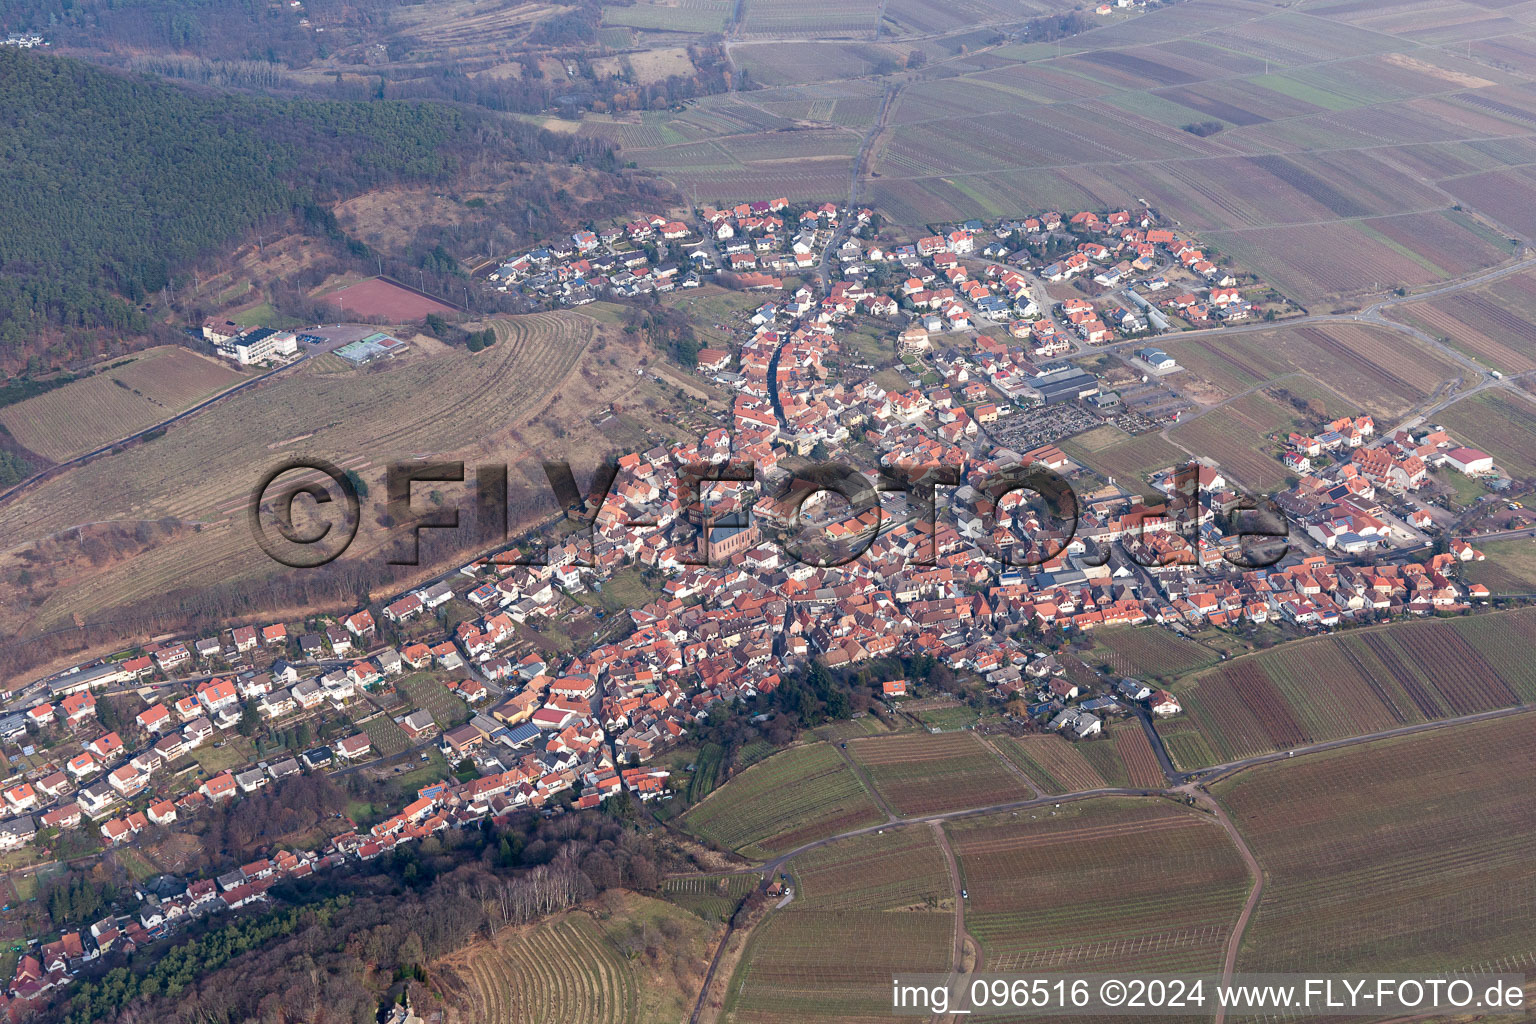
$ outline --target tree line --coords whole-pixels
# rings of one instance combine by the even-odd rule
[[[654,892],[671,856],[612,812],[567,812],[549,820],[530,812],[516,814],[508,825],[450,831],[400,848],[384,857],[272,888],[274,910],[230,916],[220,915],[194,925],[174,940],[139,950],[124,963],[111,959],[61,995],[58,1017],[70,1024],[109,1021],[120,1024],[303,1020],[312,1024],[366,1024],[375,1020],[380,1006],[420,979],[431,980],[432,962],[503,927],[541,919],[613,887]]]
[[[613,163],[611,148],[596,140],[563,139],[528,124],[494,122],[483,114],[431,103],[260,98],[195,91],[146,77],[117,74],[80,62],[5,47],[0,50],[0,105],[10,114],[0,145],[0,359],[12,366],[24,363],[39,332],[96,331],[142,333],[149,325],[141,307],[160,295],[173,300],[179,271],[254,234],[306,222],[319,235],[326,231],[305,213],[339,199],[391,184],[448,181],[471,159]]]

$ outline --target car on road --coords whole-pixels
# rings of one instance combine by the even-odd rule
[[[961,893],[962,899],[968,899],[968,890],[962,887]]]

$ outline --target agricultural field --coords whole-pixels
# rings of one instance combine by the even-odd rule
[[[1521,653],[1536,635],[1536,610],[1523,609],[1460,618],[1402,623],[1306,639],[1237,658],[1194,677],[1175,689],[1202,742],[1170,744],[1170,751],[1182,769],[1202,767],[1183,758],[1203,753],[1220,762],[1313,743],[1536,701],[1536,668]]]
[[[775,43],[745,44],[734,49],[733,53],[741,67],[760,85],[773,86],[849,78],[898,67],[906,60],[911,48],[892,44],[856,43]]]
[[[638,0],[631,5],[604,5],[603,18],[606,25],[625,26],[653,31],[707,34],[723,31],[733,8],[730,0]]]
[[[987,971],[1218,971],[1222,950],[1249,888],[1248,874],[1230,839],[1211,818],[1162,799],[1103,798],[946,824],[969,895],[965,928],[981,943]]]
[[[936,912],[891,913],[876,911],[830,910],[812,907],[773,914],[754,933],[729,987],[722,1020],[731,1024],[775,1024],[816,1019],[880,1019],[889,1006],[892,973],[947,970],[952,957],[953,914]]]
[[[1490,453],[1499,467],[1514,477],[1527,480],[1536,479],[1536,400],[1530,396],[1486,391],[1455,403],[1436,414],[1436,418],[1460,441]]]
[[[1485,584],[1493,595],[1508,594],[1527,594],[1536,592],[1536,541],[1526,538],[1478,543],[1478,549],[1486,555],[1485,560],[1465,563],[1462,571],[1468,582]]]
[[[1536,790],[1511,781],[1524,778],[1536,753],[1536,716],[1525,714],[1301,757],[1246,771],[1213,786],[1265,870],[1266,886],[1237,963],[1239,971],[1407,971],[1475,964],[1527,974],[1536,937],[1536,922],[1526,910],[1536,893],[1536,864],[1529,856],[1529,828],[1536,811]]]
[[[522,38],[533,24],[561,11],[556,5],[518,0],[494,0],[489,4],[472,0],[448,0],[434,6],[430,13],[419,7],[404,7],[391,14],[390,26],[408,37],[420,51],[412,56],[430,57],[434,55],[464,57],[496,54]]]
[[[1492,285],[1419,302],[1407,303],[1390,309],[1391,316],[1444,340],[1493,369],[1515,374],[1536,368],[1536,323],[1530,318],[1536,315],[1536,277],[1522,272]]]
[[[681,826],[709,841],[752,857],[767,857],[825,837],[878,822],[884,816],[847,763],[830,743],[816,743],[783,751],[736,775],[680,819]]]
[[[891,808],[901,815],[922,815],[1029,798],[1032,794],[983,742],[968,732],[935,734],[923,733],[850,740],[847,749]]]
[[[622,74],[638,84],[651,84],[675,75],[684,76],[694,73],[694,67],[686,47],[664,47],[648,50],[639,50],[622,56],[601,58],[593,63],[600,74]]]
[[[942,221],[1015,215],[1034,209],[1116,208],[1146,196],[1166,218],[1189,228],[1233,270],[1252,273],[1315,312],[1360,303],[1367,295],[1428,286],[1509,260],[1512,238],[1536,232],[1536,154],[1530,126],[1536,111],[1515,70],[1532,65],[1521,22],[1480,9],[1443,38],[1431,31],[1445,5],[1362,17],[1349,5],[1313,11],[1214,4],[1114,18],[1060,44],[996,45],[985,26],[1063,10],[1051,1],[1004,8],[992,0],[966,0],[958,6],[915,0],[819,7],[804,0],[749,0],[742,7],[734,57],[765,89],[752,93],[753,105],[807,126],[867,128],[887,84],[895,90],[887,130],[876,135],[862,195],[894,224],[911,229]],[[781,125],[752,127],[734,100],[709,96],[684,112],[649,115],[643,134],[621,129],[628,156],[712,200],[752,199],[769,191],[806,199],[846,194],[847,162],[822,166],[799,159],[795,172],[745,155],[763,147],[754,130],[785,140]],[[718,31],[729,19],[729,5],[713,0],[606,8],[608,22],[682,31]],[[915,46],[946,74],[909,77],[899,69]],[[1201,119],[1219,123],[1220,134],[1203,139],[1183,129]],[[856,104],[817,90],[862,88]],[[1464,55],[1438,44],[1474,34]],[[942,36],[975,25],[970,36]]]
[[[109,363],[90,376],[5,408],[0,414],[0,423],[22,446],[54,462],[63,462],[100,446],[149,428],[248,378],[229,364],[176,346],[160,346]]]
[[[666,879],[660,888],[666,899],[698,915],[706,921],[723,923],[729,920],[749,893],[760,883],[762,875],[754,873],[740,873],[731,875],[677,877]]]
[[[1164,629],[1132,627],[1120,629],[1100,630],[1093,632],[1094,648],[1092,659],[1107,661],[1114,671],[1123,676],[1145,679],[1163,679],[1174,678],[1215,662],[1218,655],[1197,642]]]
[[[914,712],[915,716],[926,727],[943,731],[955,731],[968,728],[976,724],[980,717],[979,712],[967,705],[958,703],[945,707],[925,708]]]
[[[1103,775],[1084,755],[1078,745],[1056,734],[1034,734],[1021,737],[1001,736],[993,737],[992,742],[1005,758],[1017,767],[1044,792],[1052,795],[1105,788],[1108,784]]]
[[[1134,787],[1161,788],[1167,781],[1149,739],[1139,722],[1132,720],[1119,723],[1113,731],[1112,737],[1115,754],[1125,767],[1128,785]]]
[[[1260,413],[1277,407],[1261,395],[1251,395],[1232,404],[1181,423],[1170,432],[1170,437],[1200,458],[1214,460],[1233,481],[1255,494],[1270,494],[1283,487],[1287,471],[1279,460],[1280,448],[1269,440],[1273,431],[1255,428],[1255,417],[1245,415],[1243,405],[1261,405]]]
[[[1124,439],[1099,447],[1089,447],[1081,442],[1093,435],[1089,442],[1097,446],[1106,437],[1098,432],[1107,428],[1100,427],[1061,445],[1064,452],[1080,463],[1130,489],[1145,483],[1154,472],[1188,461],[1189,455],[1155,432],[1134,436],[1124,435]]]
[[[794,911],[894,911],[950,909],[954,898],[954,887],[932,830],[924,826],[912,826],[840,840],[797,857],[791,864],[797,899],[786,909]]]
[[[446,998],[449,1024],[545,1024],[552,1021],[580,1021],[595,1024],[659,1024],[684,1018],[706,970],[713,926],[663,901],[628,893],[610,892],[589,908],[571,910],[535,925],[505,929],[489,942],[477,942],[432,965],[433,986]]]
[[[1220,395],[1236,395],[1265,383],[1300,373],[1337,394],[1341,399],[1385,422],[1402,415],[1417,401],[1434,392],[1444,381],[1460,377],[1460,368],[1441,355],[1397,333],[1362,325],[1330,324],[1325,327],[1283,327],[1266,330],[1168,341],[1165,350]]]
[[[845,37],[867,38],[874,33],[880,5],[876,0],[859,0],[833,5],[806,0],[747,0],[745,16],[740,27],[741,35],[746,38],[783,36],[812,38]]]
[[[659,411],[668,392],[632,372],[649,347],[581,314],[561,312],[495,320],[500,342],[478,354],[459,349],[410,356],[377,370],[322,374],[305,365],[254,391],[242,391],[171,427],[165,437],[69,469],[0,508],[0,537],[8,555],[0,559],[0,577],[14,583],[23,546],[85,523],[126,520],[176,521],[186,526],[128,560],[30,567],[41,602],[22,602],[5,617],[17,633],[35,632],[60,619],[94,621],[105,613],[192,588],[265,576],[272,564],[256,546],[245,517],[250,491],[264,470],[291,455],[318,456],[358,473],[382,502],[384,466],[392,460],[425,453],[507,464],[514,502],[509,510],[513,526],[545,514],[549,486],[531,452],[560,451],[577,467],[648,441],[647,428],[670,437],[675,431],[644,405],[648,397]],[[364,525],[344,560],[375,557],[389,535],[364,508]],[[626,415],[636,426],[592,424],[593,411],[625,398]],[[602,359],[582,361],[590,347],[603,352]]]

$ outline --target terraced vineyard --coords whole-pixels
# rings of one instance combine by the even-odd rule
[[[606,940],[588,914],[577,912],[547,921],[514,940],[489,948],[473,948],[473,952],[448,968],[450,979],[444,986],[473,1006],[473,1019],[488,1024],[543,1024],[550,1021],[581,1021],[596,1024],[630,1024],[636,1020],[635,984],[631,967]]]
[[[170,518],[201,524],[132,558],[74,575],[49,589],[46,603],[27,609],[35,624],[77,616],[91,621],[107,610],[160,599],[182,588],[227,582],[267,571],[272,563],[260,553],[242,516],[252,487],[262,472],[295,451],[326,458],[378,484],[383,462],[421,452],[452,454],[480,444],[486,457],[520,465],[534,448],[552,441],[549,424],[537,414],[553,401],[591,408],[598,387],[633,387],[627,365],[637,347],[609,340],[606,350],[620,362],[589,379],[573,372],[599,326],[581,313],[548,313],[496,321],[499,344],[478,354],[460,350],[409,358],[375,372],[321,373],[302,368],[259,388],[229,396],[212,409],[173,426],[165,438],[77,467],[23,495],[0,511],[0,534],[7,549],[83,522]],[[582,415],[557,416],[572,423],[565,450],[602,439]],[[384,530],[363,528],[348,557],[368,555],[383,540]],[[302,439],[301,448],[284,447],[283,439]],[[109,383],[112,392],[130,393]]]
[[[1443,965],[1499,964],[1518,952],[1527,956],[1536,948],[1536,919],[1527,911],[1536,895],[1536,862],[1529,856],[1530,822],[1536,819],[1536,790],[1525,784],[1536,752],[1536,714],[1525,714],[1306,756],[1246,771],[1214,787],[1264,867],[1268,881],[1238,963],[1239,970],[1408,972]]]
[[[712,937],[718,929],[661,900],[610,890],[591,908],[568,911],[535,925],[505,929],[494,941],[476,943],[433,965],[430,977],[447,1002],[447,1024],[589,1024],[662,1024],[684,1018],[702,982]],[[627,956],[625,950],[643,951],[643,955]]]
[[[1490,710],[1536,700],[1536,665],[1525,655],[1536,636],[1536,609],[1520,609],[1453,619],[1409,622],[1309,639],[1238,658],[1199,675],[1176,691],[1202,742],[1180,741],[1181,767],[1186,757],[1206,756],[1210,764],[1327,740],[1383,731],[1402,725]]]
[[[969,893],[966,928],[982,944],[987,971],[1075,970],[1211,971],[1219,968],[1222,948],[1247,894],[1249,879],[1244,865],[1225,833],[1208,818],[1163,800],[1100,799],[952,823],[946,826]]]
[[[707,921],[728,921],[746,897],[761,880],[762,876],[756,872],[726,875],[670,878],[663,882],[661,890],[668,900],[696,914]]]
[[[875,802],[834,747],[827,743],[816,743],[783,751],[736,775],[680,819],[681,825],[705,839],[752,857],[766,857],[824,837],[876,822],[884,818]]]
[[[935,734],[924,733],[851,740],[847,749],[867,773],[872,784],[897,814],[918,815],[1025,799],[1032,795],[1020,780],[1001,763],[997,756],[970,732]]]

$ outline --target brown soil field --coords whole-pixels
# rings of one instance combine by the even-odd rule
[[[231,364],[175,346],[161,346],[110,362],[94,375],[8,407],[0,413],[0,422],[21,445],[58,463],[157,424],[248,377]]]
[[[1446,964],[1482,964],[1525,973],[1536,936],[1536,921],[1528,912],[1528,894],[1536,893],[1536,863],[1529,855],[1530,823],[1536,815],[1536,789],[1519,783],[1536,753],[1536,715],[1521,715],[1307,756],[1244,772],[1213,787],[1264,868],[1267,884],[1238,959],[1238,970],[1403,972]]]
[[[508,464],[514,524],[546,514],[548,485],[536,460],[556,454],[568,458],[580,476],[603,455],[650,444],[646,430],[673,431],[658,415],[676,397],[632,371],[650,348],[578,313],[552,313],[496,321],[500,342],[479,354],[456,349],[434,356],[418,355],[366,370],[324,374],[307,365],[229,398],[172,427],[165,437],[78,466],[0,506],[0,578],[43,600],[16,601],[0,609],[8,631],[26,637],[50,624],[109,619],[110,610],[153,601],[168,591],[267,574],[277,567],[258,551],[245,517],[250,492],[264,471],[287,456],[318,456],[360,473],[376,503],[383,502],[383,469],[392,460],[426,456]],[[157,521],[168,517],[196,525],[132,558],[74,565],[24,564],[22,557],[35,543],[84,523]],[[362,529],[345,558],[380,558],[387,533],[365,503]],[[615,401],[625,410],[599,428],[591,419]],[[22,567],[30,569],[31,587],[17,583]]]
[[[1142,970],[1208,972],[1219,969],[1222,950],[1248,890],[1248,873],[1227,835],[1211,819],[1161,799],[1094,799],[946,825],[969,893],[965,926],[982,943],[986,971]]]
[[[1325,326],[1285,327],[1248,333],[1170,341],[1164,346],[1170,355],[1220,393],[1231,395],[1299,371],[1378,419],[1390,419],[1403,413],[1416,401],[1432,393],[1443,382],[1460,376],[1459,367],[1425,346],[1392,331],[1356,324],[1329,324]]]
[[[338,307],[346,316],[391,323],[402,323],[420,320],[431,313],[454,313],[453,307],[414,290],[380,278],[374,278],[341,289],[323,296],[324,301]]]

